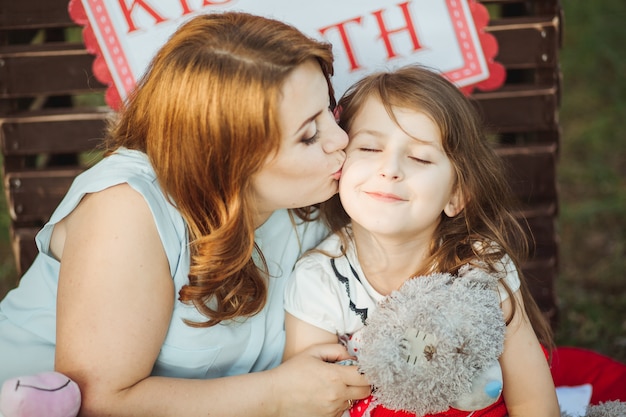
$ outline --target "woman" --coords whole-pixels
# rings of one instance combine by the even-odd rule
[[[339,415],[351,400],[369,395],[368,382],[353,368],[328,363],[348,357],[339,345],[318,346],[279,366],[284,342],[282,297],[285,280],[299,255],[316,244],[327,231],[311,219],[316,214],[313,208],[287,211],[324,201],[336,194],[347,138],[330,113],[335,105],[331,86],[332,56],[329,46],[310,39],[284,23],[242,13],[200,15],[182,26],[158,53],[108,134],[107,157],[78,178],[37,239],[41,252],[17,288],[0,303],[0,382],[16,375],[55,369],[77,380],[83,394],[81,415],[149,416],[242,415]]]

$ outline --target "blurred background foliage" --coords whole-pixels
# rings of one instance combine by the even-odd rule
[[[563,133],[558,168],[560,207],[558,226],[560,254],[559,277],[556,284],[560,310],[560,322],[557,332],[557,343],[592,348],[626,363],[626,73],[626,31],[624,27],[626,4],[623,0],[603,0],[594,2],[578,0],[562,0],[565,16],[563,49],[560,54],[563,76],[563,91],[560,118]]]
[[[625,28],[626,4],[625,0],[562,0],[565,19],[561,60],[563,80],[560,120],[563,132],[558,168],[558,181],[560,200],[558,227],[560,255],[559,274],[556,284],[560,313],[556,336],[557,344],[590,348],[626,363],[626,214],[626,81],[626,32]],[[9,240],[9,219],[3,191],[0,195],[0,298],[18,282]]]

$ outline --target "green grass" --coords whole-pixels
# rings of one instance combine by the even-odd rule
[[[561,55],[563,78],[563,91],[560,118],[563,132],[558,171],[560,206],[558,225],[560,255],[559,276],[556,285],[560,310],[560,323],[555,337],[559,345],[571,345],[590,348],[626,363],[626,237],[626,82],[626,54],[623,46],[626,42],[623,18],[626,14],[626,2],[619,0],[587,1],[580,0],[562,0],[565,13],[564,43]],[[0,200],[0,298],[16,281],[13,257],[8,240],[8,218],[3,196]]]
[[[626,14],[626,3],[621,0],[606,0],[599,2],[564,0],[565,22],[565,35],[561,58],[563,77],[563,99],[560,114],[563,133],[558,175],[560,195],[560,214],[558,220],[560,243],[560,271],[557,286],[561,314],[557,337],[559,343],[592,348],[626,363],[626,231],[626,84],[623,79],[626,72],[626,54],[623,48],[626,41],[623,19]]]

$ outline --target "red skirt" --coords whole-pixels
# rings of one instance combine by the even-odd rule
[[[445,416],[454,417],[467,417],[471,415],[473,417],[504,417],[508,415],[506,407],[502,396],[495,403],[484,409],[473,411],[463,411],[451,408],[444,412],[433,414],[429,414],[422,417],[441,417]],[[390,410],[381,405],[377,405],[370,413],[370,417],[417,417],[413,413],[402,411]],[[350,417],[362,417],[370,404],[372,397],[367,398],[356,402],[350,410]]]

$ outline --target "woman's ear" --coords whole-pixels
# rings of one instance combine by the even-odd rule
[[[444,208],[444,213],[449,217],[453,217],[460,213],[464,209],[466,202],[465,198],[458,186],[455,191],[451,195],[449,201]]]

